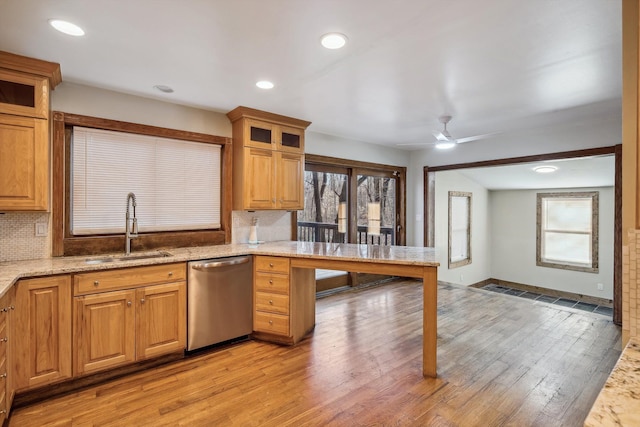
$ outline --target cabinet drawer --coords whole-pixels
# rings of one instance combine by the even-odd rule
[[[186,279],[186,263],[176,263],[174,264],[169,264],[111,270],[102,271],[78,274],[74,275],[74,291],[75,295],[79,295],[119,289],[124,289],[159,283],[183,281]]]
[[[280,335],[289,336],[289,316],[279,314],[260,312],[256,311],[254,314],[254,329],[255,331],[271,333]]]
[[[289,296],[287,295],[268,293],[260,292],[256,292],[256,304],[255,308],[259,311],[271,312],[283,314],[289,314]]]
[[[256,256],[255,261],[256,271],[272,272],[285,274],[289,274],[289,258],[281,257],[260,256]]]
[[[261,272],[256,272],[255,277],[255,283],[256,291],[260,291],[275,292],[287,294],[289,293],[289,276],[280,274],[273,274]]]

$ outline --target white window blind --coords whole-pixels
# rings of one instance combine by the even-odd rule
[[[542,201],[542,261],[568,263],[590,266],[592,262],[592,197],[581,198],[545,197]]]
[[[87,128],[74,127],[72,143],[72,186],[71,227],[73,235],[125,233],[126,196],[131,191],[136,195],[137,202],[136,213],[140,232],[220,228],[221,149],[219,145],[192,142]]]

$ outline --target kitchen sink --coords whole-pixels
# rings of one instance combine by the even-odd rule
[[[121,256],[113,257],[113,256],[94,258],[89,258],[85,260],[85,264],[99,264],[116,262],[123,261],[142,260],[146,259],[163,258],[172,256],[172,254],[163,250],[158,252],[143,254],[137,254],[125,256]]]

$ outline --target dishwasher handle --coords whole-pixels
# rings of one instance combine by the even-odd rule
[[[214,260],[204,261],[206,262],[192,264],[191,267],[192,268],[199,271],[206,271],[215,270],[215,269],[228,266],[244,264],[249,262],[252,257],[238,257],[227,259],[223,259],[218,261]]]

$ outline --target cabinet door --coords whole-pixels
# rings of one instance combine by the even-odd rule
[[[49,114],[49,82],[47,78],[36,76],[29,74],[0,69],[0,111],[10,114],[38,118],[47,119]]]
[[[79,297],[75,297],[74,318],[74,374],[84,374],[122,365],[135,360],[135,308],[134,304],[135,290],[126,290]]]
[[[244,123],[244,133],[245,131],[244,145],[258,148],[269,149],[275,148],[276,133],[278,132],[278,127],[273,124],[256,120],[246,119]]]
[[[304,209],[304,188],[303,184],[304,170],[304,155],[283,152],[277,154],[278,158],[277,179],[277,205],[278,209],[295,210]]]
[[[47,210],[49,182],[48,152],[47,121],[42,119],[4,115],[0,114],[0,211],[7,210],[12,211]]]
[[[11,335],[15,337],[15,358],[14,362],[15,376],[15,386],[17,390],[51,383],[71,376],[71,281],[69,275],[22,280],[17,284],[15,300],[15,312]]]
[[[140,360],[178,351],[184,350],[186,346],[186,282],[179,282],[145,287],[136,291],[137,303],[136,327],[137,337],[137,359]]]
[[[8,415],[13,400],[14,390],[14,379],[15,375],[12,371],[12,365],[14,360],[13,353],[13,336],[11,332],[11,323],[14,311],[13,309],[15,302],[15,287],[11,287],[7,292],[0,300],[0,426]]]
[[[246,165],[245,169],[246,173],[244,187],[244,205],[245,209],[273,209],[275,206],[275,198],[274,175],[275,171],[274,162],[274,155],[276,152],[251,148],[246,155]]]
[[[284,126],[280,126],[278,129],[278,150],[296,153],[300,154],[304,153],[304,129],[297,128]]]

